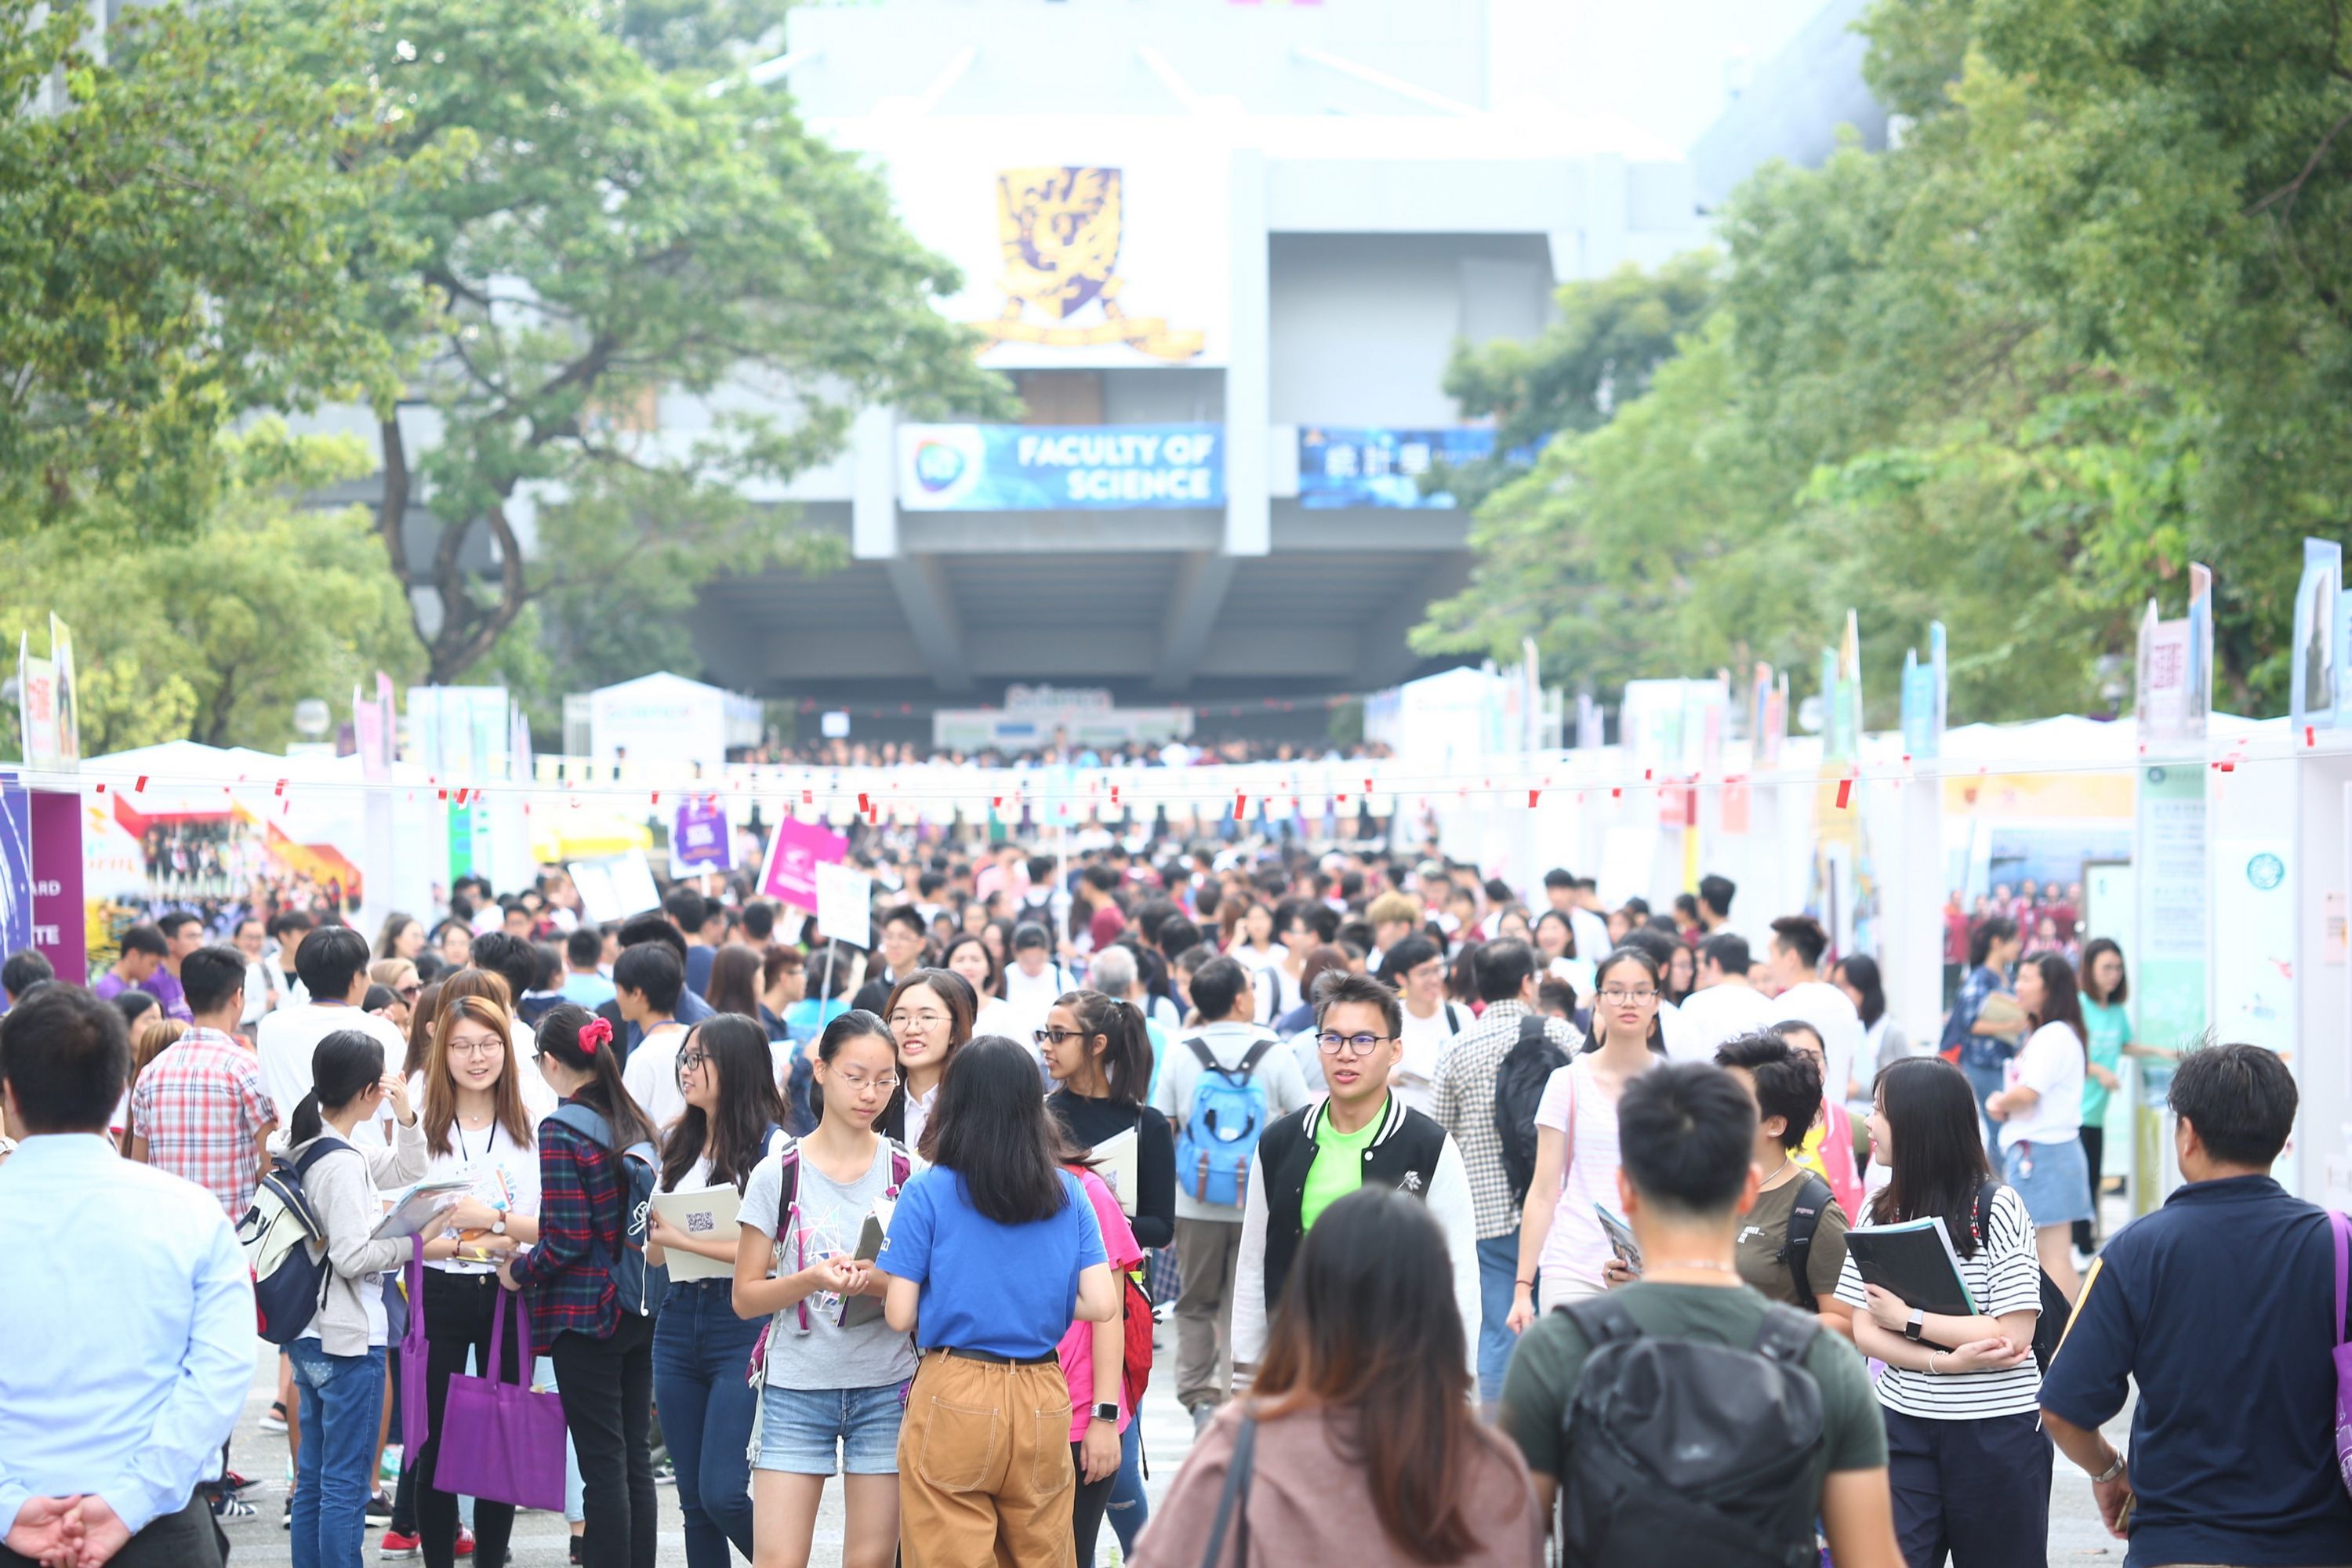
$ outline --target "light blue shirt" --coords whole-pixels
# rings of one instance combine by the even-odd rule
[[[11,1528],[28,1497],[99,1496],[132,1532],[185,1506],[199,1481],[214,1476],[256,1373],[256,1310],[247,1262],[216,1198],[194,1184],[121,1157],[100,1135],[61,1134],[27,1137],[0,1170],[0,1532]]]
[[[615,988],[611,981],[600,973],[585,973],[568,972],[560,991],[564,999],[593,1011],[614,998]]]

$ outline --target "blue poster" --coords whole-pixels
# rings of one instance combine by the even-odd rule
[[[2347,704],[2343,662],[2347,642],[2346,607],[2351,604],[2343,593],[2341,545],[2334,542],[2305,539],[2303,573],[2294,608],[2291,672],[2291,725],[2297,742],[2305,728],[2335,729]]]
[[[34,887],[31,837],[31,797],[17,774],[0,773],[0,953],[11,953],[34,946]]]
[[[1456,506],[1455,497],[1443,490],[1423,494],[1421,479],[1436,462],[1457,466],[1491,456],[1495,447],[1495,431],[1477,427],[1412,430],[1353,427],[1301,426],[1298,433],[1298,481],[1300,504],[1309,510],[1362,507],[1451,510]]]
[[[908,511],[1069,510],[1222,508],[1225,499],[1222,426],[1210,424],[1061,426],[960,425],[908,425],[898,427],[898,500]]]

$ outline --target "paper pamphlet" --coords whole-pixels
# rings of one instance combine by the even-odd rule
[[[1626,1222],[1599,1204],[1594,1204],[1595,1213],[1616,1258],[1638,1276],[1643,1270],[1643,1254]]]
[[[738,1235],[741,1194],[730,1184],[653,1195],[652,1204],[656,1212],[672,1227],[697,1239],[726,1239],[731,1246]],[[732,1259],[721,1261],[677,1247],[665,1248],[667,1274],[672,1280],[731,1278],[735,1269]]]
[[[438,1227],[434,1221],[473,1190],[474,1178],[461,1174],[416,1184],[394,1199],[388,1213],[371,1234],[375,1240],[407,1236],[423,1236]]]
[[[1116,1196],[1123,1212],[1130,1217],[1137,1214],[1137,1189],[1139,1183],[1139,1153],[1137,1130],[1130,1127],[1095,1145],[1089,1155],[1095,1173]]]
[[[1895,1225],[1856,1227],[1848,1231],[1848,1251],[1863,1281],[1890,1291],[1910,1305],[1938,1315],[1972,1318],[1979,1313],[1942,1216],[1935,1215]]]
[[[864,1221],[859,1242],[854,1257],[858,1260],[871,1262],[878,1257],[895,1210],[895,1205],[887,1198],[877,1200],[874,1209]],[[881,1319],[884,1310],[884,1300],[879,1296],[863,1295],[845,1298],[837,1322],[842,1329],[854,1328]]]

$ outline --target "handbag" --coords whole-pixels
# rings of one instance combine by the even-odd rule
[[[1234,1568],[1246,1568],[1249,1548],[1249,1531],[1246,1510],[1254,1473],[1255,1443],[1257,1426],[1255,1416],[1245,1415],[1242,1420],[1201,1568],[1218,1568],[1230,1524],[1235,1543]]]
[[[533,1363],[529,1314],[517,1292],[501,1289],[494,1319],[486,1375],[453,1374],[447,1388],[434,1486],[446,1492],[558,1513],[564,1506],[566,1425],[559,1394],[534,1392],[529,1381]],[[503,1336],[509,1311],[516,1314],[519,1333],[518,1382],[509,1384],[499,1378]]]
[[[430,1425],[427,1400],[427,1370],[429,1349],[425,1324],[422,1259],[413,1252],[404,1270],[408,1306],[406,1328],[401,1344],[399,1401],[401,1408],[401,1438],[404,1463],[415,1463],[430,1437]]]
[[[2336,1270],[2333,1363],[2336,1376],[2335,1412],[2335,1444],[2340,1479],[2348,1490],[2352,1490],[2352,1343],[2347,1343],[2347,1286],[2352,1286],[2352,1221],[2341,1213],[2329,1212]]]

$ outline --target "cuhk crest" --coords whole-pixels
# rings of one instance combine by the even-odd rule
[[[1202,351],[1202,332],[1171,331],[1164,319],[1129,318],[1117,300],[1124,281],[1117,273],[1121,240],[1123,183],[1121,169],[1097,166],[1044,166],[1002,171],[998,177],[998,218],[1005,305],[999,318],[977,324],[995,342],[1024,342],[1054,347],[1081,347],[1122,342],[1150,357],[1171,361],[1191,360]]]

